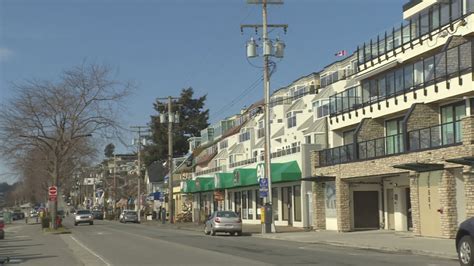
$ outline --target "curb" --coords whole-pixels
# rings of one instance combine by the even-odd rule
[[[275,237],[271,237],[260,235],[255,235],[255,237],[285,241],[289,241],[307,244],[314,244],[327,245],[341,247],[345,247],[363,250],[367,250],[383,252],[397,253],[401,254],[420,255],[440,258],[454,260],[458,260],[457,254],[439,253],[430,251],[422,250],[404,249],[400,248],[382,247],[376,247],[372,246],[355,244],[339,242],[329,241],[314,241],[310,242],[306,241],[301,241],[290,239],[286,239]]]

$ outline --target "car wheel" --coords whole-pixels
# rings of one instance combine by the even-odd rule
[[[211,228],[210,234],[213,236],[217,235],[216,234],[216,233],[212,227]]]
[[[95,223],[91,222],[88,224],[92,225]]]
[[[205,235],[209,235],[210,233],[207,229],[207,225],[205,225],[204,228],[204,233]]]
[[[473,239],[471,236],[467,235],[463,237],[462,237],[458,245],[458,257],[461,264],[461,265],[465,266],[469,266],[474,265],[474,246]]]
[[[242,236],[242,231],[238,231],[237,234],[238,236]]]
[[[77,226],[79,224],[75,223],[74,222],[74,226]]]

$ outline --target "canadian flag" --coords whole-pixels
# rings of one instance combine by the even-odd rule
[[[347,51],[345,50],[341,50],[342,51],[338,51],[336,54],[335,52],[335,56],[342,57],[342,56],[346,56],[347,55]]]

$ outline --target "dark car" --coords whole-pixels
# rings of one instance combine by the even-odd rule
[[[25,216],[23,212],[20,212],[16,211],[14,212],[13,212],[12,216],[12,220],[19,220],[24,219]]]
[[[460,224],[456,237],[456,248],[460,264],[464,266],[474,266],[474,217],[468,219]]]
[[[103,220],[103,217],[104,215],[102,211],[94,210],[96,211],[92,211],[92,212],[94,219],[99,220]]]

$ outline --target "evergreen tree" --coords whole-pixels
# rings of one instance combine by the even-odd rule
[[[110,158],[114,156],[115,149],[115,145],[111,143],[107,144],[104,150],[104,154],[106,158]]]
[[[174,123],[172,132],[173,136],[173,157],[177,157],[185,155],[189,149],[188,138],[196,136],[200,136],[200,131],[208,127],[209,109],[204,110],[206,95],[197,98],[193,98],[194,92],[192,88],[182,89],[179,99],[173,101],[172,105],[173,109],[173,113],[179,112],[179,123]],[[151,126],[153,144],[145,147],[145,161],[146,165],[150,165],[153,161],[166,161],[168,156],[168,123],[160,123],[159,113],[168,113],[168,107],[167,102],[162,102],[158,101],[154,103],[154,108],[159,114],[151,116]]]

